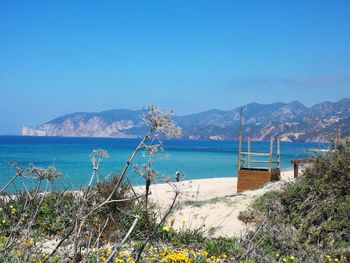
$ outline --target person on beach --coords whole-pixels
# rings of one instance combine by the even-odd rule
[[[175,176],[176,182],[179,182],[180,178],[180,172],[178,170],[175,172]]]

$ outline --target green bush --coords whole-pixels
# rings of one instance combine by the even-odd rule
[[[253,207],[258,214],[256,223],[259,228],[259,232],[255,234],[253,242],[257,242],[256,254],[262,255],[268,251],[270,255],[274,254],[285,255],[294,255],[304,262],[325,262],[325,255],[341,258],[346,250],[350,250],[350,153],[344,147],[334,150],[324,157],[318,158],[315,164],[306,169],[305,173],[294,182],[280,192],[272,191],[265,194],[256,200]],[[253,238],[251,233],[247,238]]]
[[[15,199],[13,199],[8,202],[2,202],[0,205],[0,230],[3,235],[8,235],[11,231],[15,231],[17,224],[26,225],[30,219],[34,218],[31,228],[41,235],[55,235],[61,232],[71,219],[75,212],[74,197],[71,193],[51,192],[42,197],[42,195],[37,195],[33,198],[29,200],[24,194],[19,196]]]
[[[218,237],[220,238],[216,238],[206,239],[203,244],[203,250],[207,251],[209,256],[218,256],[222,254],[233,254],[233,256],[236,252],[237,246],[237,239],[235,238],[228,238]]]
[[[192,245],[194,246],[198,244],[203,242],[205,240],[204,233],[202,228],[199,228],[195,229],[188,229],[180,230],[173,239],[172,242],[175,243],[185,245]]]
[[[74,199],[75,199],[74,195],[70,193],[52,192],[45,197],[38,211],[35,222],[35,228],[40,230],[44,233],[50,235],[54,235],[61,232],[69,223],[75,214],[76,208]]]
[[[272,191],[267,192],[256,199],[252,207],[258,211],[262,212],[266,210],[267,209],[267,205],[270,201],[275,199],[276,198],[280,195],[280,192],[276,190],[272,190]]]

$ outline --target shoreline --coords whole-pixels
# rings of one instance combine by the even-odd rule
[[[31,138],[60,138],[75,139],[79,138],[84,139],[106,139],[135,140],[140,140],[144,137],[143,136],[137,137],[124,137],[102,136],[103,137],[96,136],[75,136],[41,135],[32,135],[12,134],[0,134],[0,138],[12,137]],[[163,141],[197,141],[230,142],[237,142],[238,144],[239,139],[221,139],[219,140],[207,138],[208,139],[199,139],[187,138],[173,139],[163,138]],[[283,143],[299,143],[322,144],[330,144],[332,143],[327,140],[314,140],[308,141],[310,140],[298,141],[299,140],[292,141],[284,140]],[[260,142],[265,142],[270,143],[269,139],[264,140],[256,139],[253,141]]]

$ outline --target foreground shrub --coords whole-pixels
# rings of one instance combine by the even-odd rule
[[[221,255],[229,255],[229,254],[233,255],[237,254],[237,239],[235,238],[224,238],[220,237],[218,238],[206,239],[204,242],[203,246],[203,250],[207,252],[209,256],[215,256],[217,257]]]
[[[118,190],[113,193],[112,200],[125,200],[122,202],[112,202],[107,204],[103,207],[95,214],[92,216],[88,222],[97,231],[101,224],[101,222],[105,222],[108,220],[101,237],[105,241],[115,242],[122,238],[122,234],[130,228],[134,219],[131,215],[138,214],[140,218],[136,227],[133,232],[132,237],[134,239],[144,239],[150,230],[149,227],[146,223],[151,221],[150,226],[155,226],[155,215],[152,209],[145,211],[143,209],[145,201],[143,197],[135,197],[129,185],[122,183]],[[90,197],[89,204],[97,203],[107,199],[119,179],[119,176],[114,176],[108,180],[104,180],[98,183],[92,188]]]
[[[23,194],[9,201],[3,200],[0,204],[0,221],[1,219],[0,230],[2,235],[8,235],[11,233],[17,233],[15,229],[20,229],[21,224],[22,225],[30,224],[31,229],[35,230],[35,233],[44,236],[49,236],[59,234],[70,220],[74,214],[75,208],[74,197],[72,193],[58,192],[51,192],[44,195],[37,195],[30,200]]]
[[[337,262],[346,260],[350,255],[350,153],[343,147],[333,151],[326,156],[318,159],[314,165],[306,169],[305,174],[281,191],[275,191],[269,192],[257,199],[253,207],[258,215],[255,217],[257,229],[255,233],[251,233],[243,242],[245,247],[250,246],[251,251],[249,254],[262,261],[276,260],[275,255],[279,255],[279,261],[282,255],[291,255],[302,262],[330,262],[329,257]]]

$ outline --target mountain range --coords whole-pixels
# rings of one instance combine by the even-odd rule
[[[264,104],[252,103],[227,111],[215,109],[185,116],[173,116],[174,121],[182,128],[182,139],[189,139],[235,140],[239,137],[240,115],[240,109],[243,108],[243,130],[244,136],[249,136],[254,140],[269,140],[271,136],[280,136],[283,141],[327,141],[341,130],[342,136],[350,136],[350,99],[346,98],[335,102],[324,102],[307,107],[298,101],[287,103],[280,103]],[[100,137],[133,138],[141,137],[147,129],[140,118],[142,111],[138,110],[117,109],[99,112],[78,112],[65,115],[33,128],[23,125],[21,134],[29,136],[58,136],[81,137]]]

